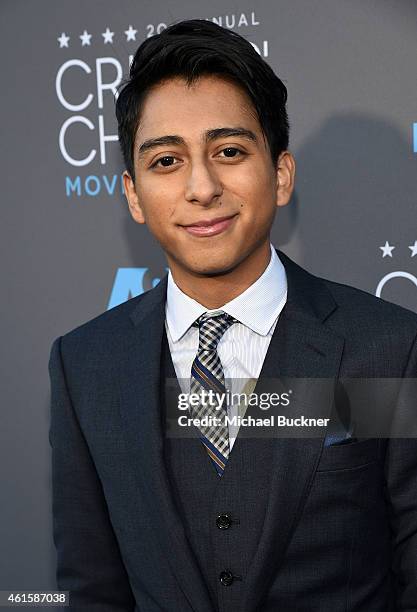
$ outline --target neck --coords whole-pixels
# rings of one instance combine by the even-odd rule
[[[181,267],[169,257],[167,257],[173,278],[177,286],[187,295],[209,310],[219,308],[242,293],[261,276],[269,264],[271,255],[269,239],[237,266],[233,269],[223,274],[212,276],[201,274],[193,274]]]

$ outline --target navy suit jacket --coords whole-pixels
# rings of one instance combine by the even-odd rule
[[[215,610],[170,492],[167,472],[162,457],[164,434],[161,429],[159,396],[161,347],[164,329],[167,276],[155,288],[106,312],[55,340],[50,354],[51,402],[50,442],[52,448],[53,532],[57,555],[57,588],[71,591],[71,609],[104,612],[211,612]],[[326,603],[326,588],[340,590],[343,611],[417,610],[417,441],[413,439],[365,439],[341,445],[325,444],[323,438],[277,439],[268,509],[254,562],[247,577],[247,595],[242,612],[271,611],[277,609],[267,600],[272,585],[290,574],[298,576],[293,588],[297,611],[338,612]],[[288,298],[269,346],[269,366],[262,369],[260,377],[376,377],[417,378],[417,315],[354,288],[311,275],[278,250],[288,278]],[[312,574],[320,586],[320,594],[311,589]],[[339,571],[339,557],[344,555],[347,572]]]

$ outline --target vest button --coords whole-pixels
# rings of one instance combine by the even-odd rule
[[[227,529],[231,526],[232,522],[232,520],[229,514],[225,513],[222,513],[217,516],[216,520],[216,524],[219,529]]]
[[[231,571],[229,570],[223,570],[219,575],[219,579],[221,583],[225,586],[229,586],[233,583],[234,577]]]

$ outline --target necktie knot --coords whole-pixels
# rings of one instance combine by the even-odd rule
[[[199,328],[199,343],[198,352],[207,351],[216,351],[219,342],[225,332],[231,325],[238,321],[233,317],[223,311],[218,311],[218,313],[203,313],[196,321],[193,325]]]

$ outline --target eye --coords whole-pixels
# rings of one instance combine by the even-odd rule
[[[173,165],[176,158],[173,156],[163,156],[154,162],[151,166],[151,168],[158,167],[169,167]]]
[[[242,151],[236,147],[228,147],[224,149],[219,153],[224,153],[224,157],[231,158],[239,157],[240,156],[244,155],[243,151]]]

